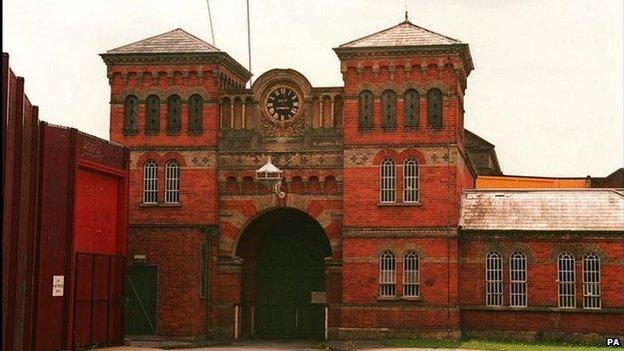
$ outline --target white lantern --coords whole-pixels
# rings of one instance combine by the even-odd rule
[[[273,189],[277,195],[281,198],[285,197],[285,194],[280,190],[283,173],[284,172],[272,164],[270,155],[265,165],[264,165],[256,171],[256,180],[257,180],[267,185],[268,187]]]

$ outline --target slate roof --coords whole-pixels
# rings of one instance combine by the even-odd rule
[[[171,31],[145,39],[129,44],[107,51],[107,54],[143,54],[174,53],[200,53],[219,52],[219,49],[180,28]]]
[[[339,46],[339,48],[353,48],[376,47],[409,46],[447,45],[458,44],[462,43],[458,40],[454,39],[413,24],[408,20],[397,25],[378,32],[352,41]]]
[[[459,225],[466,230],[506,230],[541,231],[624,231],[624,193],[613,189],[577,189],[539,190],[473,190],[465,191],[462,196]]]

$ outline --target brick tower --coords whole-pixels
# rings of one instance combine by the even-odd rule
[[[435,336],[459,336],[459,329],[457,243],[458,213],[461,190],[474,187],[474,174],[464,148],[463,100],[468,76],[473,67],[468,45],[459,41],[406,22],[342,45],[334,49],[340,60],[344,84],[344,134],[343,237],[343,297],[338,334],[361,333],[363,337],[386,329],[405,330]]]

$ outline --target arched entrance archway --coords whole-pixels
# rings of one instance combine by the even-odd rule
[[[316,220],[300,210],[289,208],[279,208],[268,211],[255,219],[244,229],[235,254],[243,259],[241,308],[242,316],[242,331],[244,335],[251,335],[263,338],[321,338],[324,334],[324,305],[311,303],[312,292],[325,292],[325,275],[324,258],[331,256],[331,247],[323,229]]]

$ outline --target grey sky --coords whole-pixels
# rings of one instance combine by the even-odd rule
[[[304,1],[251,0],[253,73],[256,77],[271,68],[293,68],[304,74],[315,86],[342,85],[338,59],[331,49],[343,43],[402,22],[406,2],[413,23],[469,43],[476,68],[469,77],[466,101],[466,127],[495,144],[503,170],[506,174],[561,176],[604,176],[622,165],[624,156],[623,59],[623,2],[619,0],[576,1],[446,0],[347,1],[313,0]],[[112,48],[180,27],[210,42],[211,38],[205,0],[61,1],[3,1],[3,51],[10,53],[12,69],[26,80],[27,95],[40,109],[41,118],[54,123],[74,127],[108,139],[109,92],[105,66],[97,54]],[[244,0],[211,0],[216,44],[246,66],[247,60]]]

